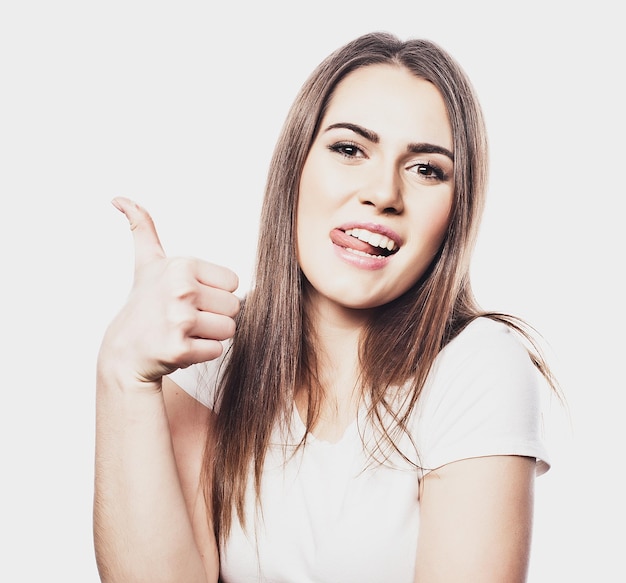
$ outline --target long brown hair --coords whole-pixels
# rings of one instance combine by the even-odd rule
[[[471,321],[482,314],[506,322],[530,340],[523,322],[507,315],[482,313],[474,298],[469,281],[469,263],[484,203],[487,174],[487,141],[482,112],[471,84],[455,60],[435,43],[425,40],[402,41],[388,33],[370,33],[353,40],[328,56],[306,80],[289,112],[271,161],[261,216],[255,280],[243,304],[218,392],[218,409],[212,447],[207,449],[203,471],[207,501],[211,506],[216,533],[222,541],[230,530],[234,513],[244,526],[244,502],[251,469],[258,503],[263,466],[272,431],[277,427],[289,428],[296,386],[310,386],[308,428],[313,428],[320,399],[313,331],[307,322],[303,278],[296,259],[295,233],[299,183],[304,163],[335,88],[345,76],[359,67],[386,63],[406,68],[418,77],[430,81],[439,89],[447,108],[453,136],[455,194],[449,226],[440,251],[420,281],[398,299],[377,309],[360,343],[362,391],[366,392],[370,419],[381,431],[377,451],[387,458],[387,446],[397,450],[397,440],[417,402],[433,362],[440,350]],[[391,404],[390,388],[408,384],[412,387],[400,409]],[[548,368],[538,350],[531,350],[531,357],[540,370],[552,381]]]

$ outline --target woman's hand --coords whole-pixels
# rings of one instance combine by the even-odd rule
[[[178,416],[187,412],[185,432],[173,435],[162,386],[162,377],[181,367],[215,358],[223,352],[221,342],[234,334],[239,301],[233,294],[238,284],[237,278],[230,270],[195,259],[173,259],[166,257],[151,218],[146,211],[128,199],[118,198],[112,202],[127,218],[134,236],[135,258],[134,281],[127,302],[106,330],[98,357],[96,404],[96,438],[94,512],[94,538],[98,568],[103,582],[154,581],[217,582],[220,562],[215,541],[206,519],[206,510],[201,506],[197,516],[195,503],[201,499],[199,480],[204,441],[209,420],[208,411],[192,410],[187,400],[187,409],[178,409]]]
[[[216,358],[223,352],[222,341],[232,337],[235,331],[234,318],[239,309],[239,300],[233,293],[238,285],[238,278],[231,270],[194,258],[168,258],[161,245],[153,222],[147,211],[129,199],[119,197],[113,200],[113,205],[126,215],[134,236],[135,258],[134,282],[126,304],[107,329],[99,354],[99,370],[123,387],[148,385],[160,390],[162,377],[179,368]]]

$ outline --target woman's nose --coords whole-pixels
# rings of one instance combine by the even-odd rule
[[[385,168],[381,166],[372,170],[371,178],[361,189],[359,193],[359,199],[363,204],[375,206],[379,213],[400,214],[403,210],[403,202],[401,181],[396,167],[390,166]]]

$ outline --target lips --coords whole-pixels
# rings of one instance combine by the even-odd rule
[[[334,244],[349,250],[375,257],[386,257],[397,252],[399,248],[398,237],[392,232],[383,233],[380,228],[374,227],[368,228],[360,227],[341,228],[335,229],[330,233],[330,238]]]

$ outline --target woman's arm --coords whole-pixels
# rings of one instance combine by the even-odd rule
[[[522,583],[526,581],[531,540],[535,470],[535,459],[521,456],[492,456],[462,460],[448,464],[426,475],[421,484],[420,495],[420,522],[415,583]]]
[[[204,583],[217,580],[217,553],[208,533],[211,528],[202,525],[199,515],[204,509],[197,485],[203,438],[209,413],[193,406],[165,376],[180,367],[216,358],[222,351],[221,341],[232,336],[238,301],[232,293],[238,284],[231,271],[196,260],[171,260],[165,257],[149,214],[129,200],[119,199],[116,206],[126,214],[134,234],[136,257],[134,284],[126,304],[107,329],[99,352],[97,370],[94,538],[97,561],[102,581],[106,583],[167,582]],[[198,546],[208,541],[208,548]]]
[[[97,400],[96,478],[94,506],[94,533],[97,562],[103,583],[166,582],[182,581],[204,583],[217,580],[217,563],[207,572],[195,539],[187,502],[173,449],[184,450],[183,443],[176,446],[171,438],[163,393],[156,388],[150,392],[141,387],[136,390],[122,389],[106,379],[100,379]],[[180,453],[179,457],[189,459],[190,453]],[[188,495],[191,489],[189,481],[185,485]]]
[[[188,514],[190,518],[197,548],[199,549],[209,581],[217,581],[219,566],[219,557],[210,514],[201,485],[201,476],[205,451],[207,444],[207,431],[209,436],[208,445],[212,444],[210,438],[215,417],[213,412],[188,394],[166,376],[163,380],[163,391],[177,470]]]

